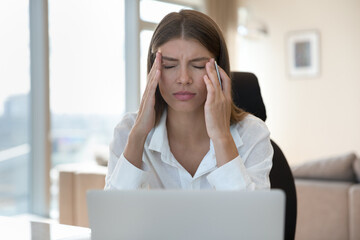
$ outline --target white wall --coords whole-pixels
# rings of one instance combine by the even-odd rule
[[[267,37],[254,40],[243,38],[237,35],[237,48],[236,53],[237,61],[233,62],[232,70],[252,71],[258,76],[268,116],[267,124],[272,134],[272,138],[278,143],[284,152],[290,164],[294,164],[313,159],[354,151],[360,156],[360,0],[249,0],[238,2],[243,6],[247,6],[251,11],[253,15],[265,21],[268,26],[269,33]],[[321,67],[321,75],[315,78],[306,78],[294,79],[289,77],[287,69],[286,44],[286,35],[291,31],[303,30],[314,29],[320,31]]]

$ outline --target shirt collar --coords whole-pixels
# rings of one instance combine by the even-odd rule
[[[160,153],[166,156],[170,164],[171,161],[169,160],[170,152],[170,147],[168,142],[168,138],[166,125],[167,115],[167,110],[165,109],[162,115],[158,124],[154,129],[153,133],[150,140],[149,146],[149,150],[155,151]],[[237,149],[244,144],[243,143],[241,136],[239,134],[239,130],[237,129],[239,126],[238,124],[234,124],[230,127],[230,131],[234,141]],[[206,163],[206,168],[211,168],[215,166],[216,166],[216,160],[214,156],[210,162]],[[215,153],[213,143],[211,139],[210,141],[210,145],[209,154],[215,156]]]
[[[150,141],[149,148],[151,150],[159,152],[162,152],[163,149],[167,148],[169,149],[168,139],[167,132],[166,124],[167,116],[167,110],[165,109],[162,115],[158,125],[154,128],[154,131]],[[230,131],[234,140],[236,147],[238,148],[243,145],[243,142],[238,130],[239,125],[238,124],[234,124],[230,127]],[[213,144],[211,140],[210,141],[210,150],[213,150]]]

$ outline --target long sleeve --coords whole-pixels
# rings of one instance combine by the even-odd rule
[[[124,157],[123,152],[126,145],[128,136],[136,118],[136,114],[127,114],[115,129],[113,140],[110,145],[110,157],[108,165],[108,170],[105,189],[129,189],[150,188],[173,189],[205,189],[228,190],[245,190],[270,189],[269,175],[272,165],[273,149],[270,142],[270,134],[264,122],[254,116],[250,115],[240,122],[231,126],[231,132],[239,154],[236,158],[218,168],[216,165],[215,153],[211,140],[210,143],[210,149],[202,161],[194,176],[191,176],[183,166],[175,159],[170,150],[167,137],[166,126],[166,115],[163,116],[158,126],[153,129],[149,134],[144,146],[142,170],[133,165]]]
[[[117,125],[114,131],[114,136],[113,140],[110,145],[110,156],[108,166],[108,172],[106,176],[106,180],[105,189],[136,189],[144,187],[144,183],[146,183],[149,174],[133,165],[124,157],[123,152],[126,145],[129,133],[134,123],[136,117],[135,113],[125,115],[121,122]]]
[[[261,120],[249,115],[248,119],[244,120],[243,126],[234,126],[232,133],[234,139],[238,146],[239,156],[226,164],[215,170],[206,177],[212,187],[218,190],[234,189],[244,189],[248,190],[265,189],[269,189],[270,185],[269,174],[272,166],[273,150],[270,140],[270,133],[265,124]]]

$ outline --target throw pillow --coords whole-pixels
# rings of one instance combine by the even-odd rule
[[[359,183],[360,181],[360,158],[358,158],[354,161],[353,166],[357,179]]]
[[[356,159],[356,155],[353,153],[347,153],[347,154],[316,160],[311,161],[292,167],[293,175],[295,178],[316,179],[330,180],[339,181],[346,181],[355,182],[356,178],[355,173],[353,168],[353,164]]]

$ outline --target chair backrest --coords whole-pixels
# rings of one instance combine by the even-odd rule
[[[285,228],[285,240],[293,240],[295,236],[297,213],[297,203],[296,190],[293,176],[288,163],[282,151],[276,143],[272,139],[271,142],[274,150],[273,165],[270,175],[271,188],[282,189],[286,195],[286,205]],[[246,72],[232,72],[231,78],[232,80],[232,94],[235,105],[256,116],[265,121],[267,117],[266,110],[261,94],[260,88],[257,77],[254,74]]]

